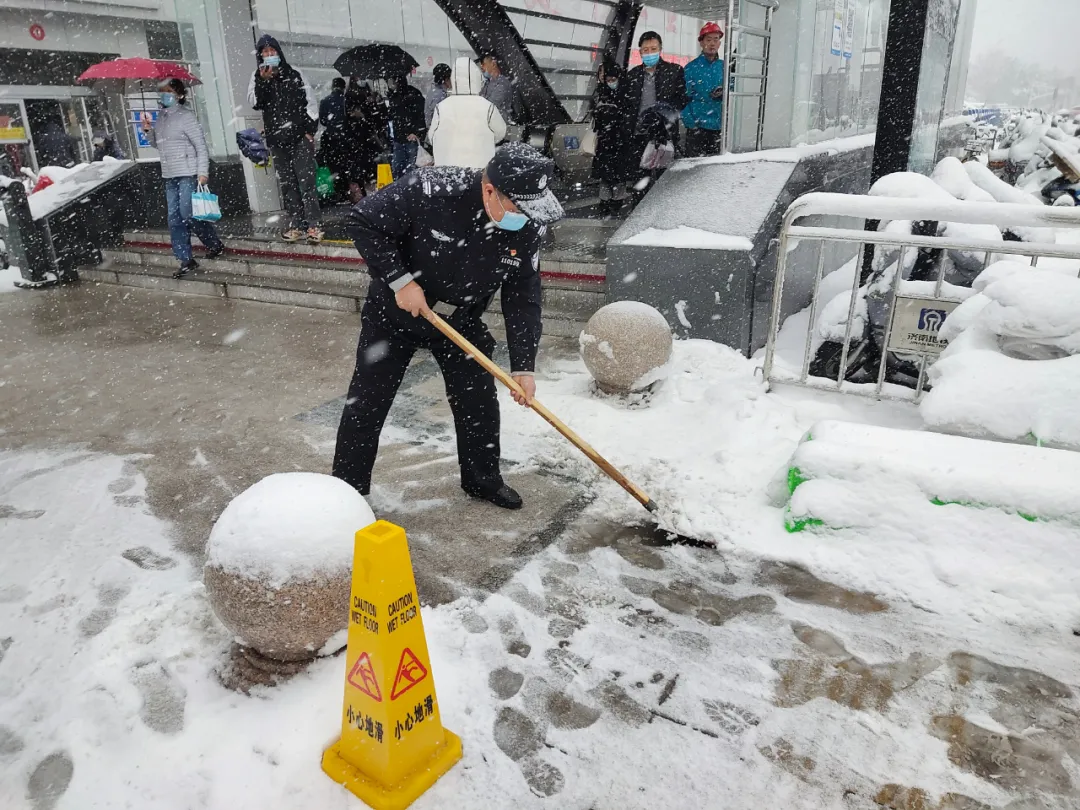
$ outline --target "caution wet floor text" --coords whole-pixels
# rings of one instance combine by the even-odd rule
[[[345,692],[341,739],[323,754],[323,770],[376,810],[394,810],[407,807],[462,757],[459,737],[443,729],[406,537],[403,529],[382,520],[356,533],[346,664]]]

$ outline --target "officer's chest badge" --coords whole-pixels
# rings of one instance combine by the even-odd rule
[[[505,255],[500,258],[500,264],[504,266],[504,269],[507,268],[519,269],[521,260],[517,255],[517,249],[509,249],[509,255]]]

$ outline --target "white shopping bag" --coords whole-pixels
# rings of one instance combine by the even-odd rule
[[[649,142],[644,151],[640,165],[642,169],[649,170],[654,170],[665,169],[671,166],[674,161],[674,145],[670,142],[658,146],[653,142]]]
[[[191,198],[193,219],[213,222],[221,219],[221,213],[217,196],[211,193],[207,185],[199,185]]]
[[[420,167],[431,166],[434,162],[433,156],[421,145],[418,145],[417,156],[415,166]]]
[[[582,138],[580,142],[580,151],[584,154],[596,156],[597,142],[596,132],[590,128]]]

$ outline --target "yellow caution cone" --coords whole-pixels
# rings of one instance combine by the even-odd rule
[[[384,163],[377,164],[377,189],[381,189],[393,182],[393,178],[390,164]]]
[[[460,738],[442,726],[406,535],[399,526],[380,520],[356,533],[346,661],[346,676],[341,739],[323,753],[322,770],[375,810],[402,810],[410,805],[463,756]]]

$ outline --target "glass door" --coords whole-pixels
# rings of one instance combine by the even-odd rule
[[[92,137],[81,98],[71,98],[58,100],[62,120],[68,137],[72,139],[76,149],[79,163],[87,163],[91,161],[93,153]]]

